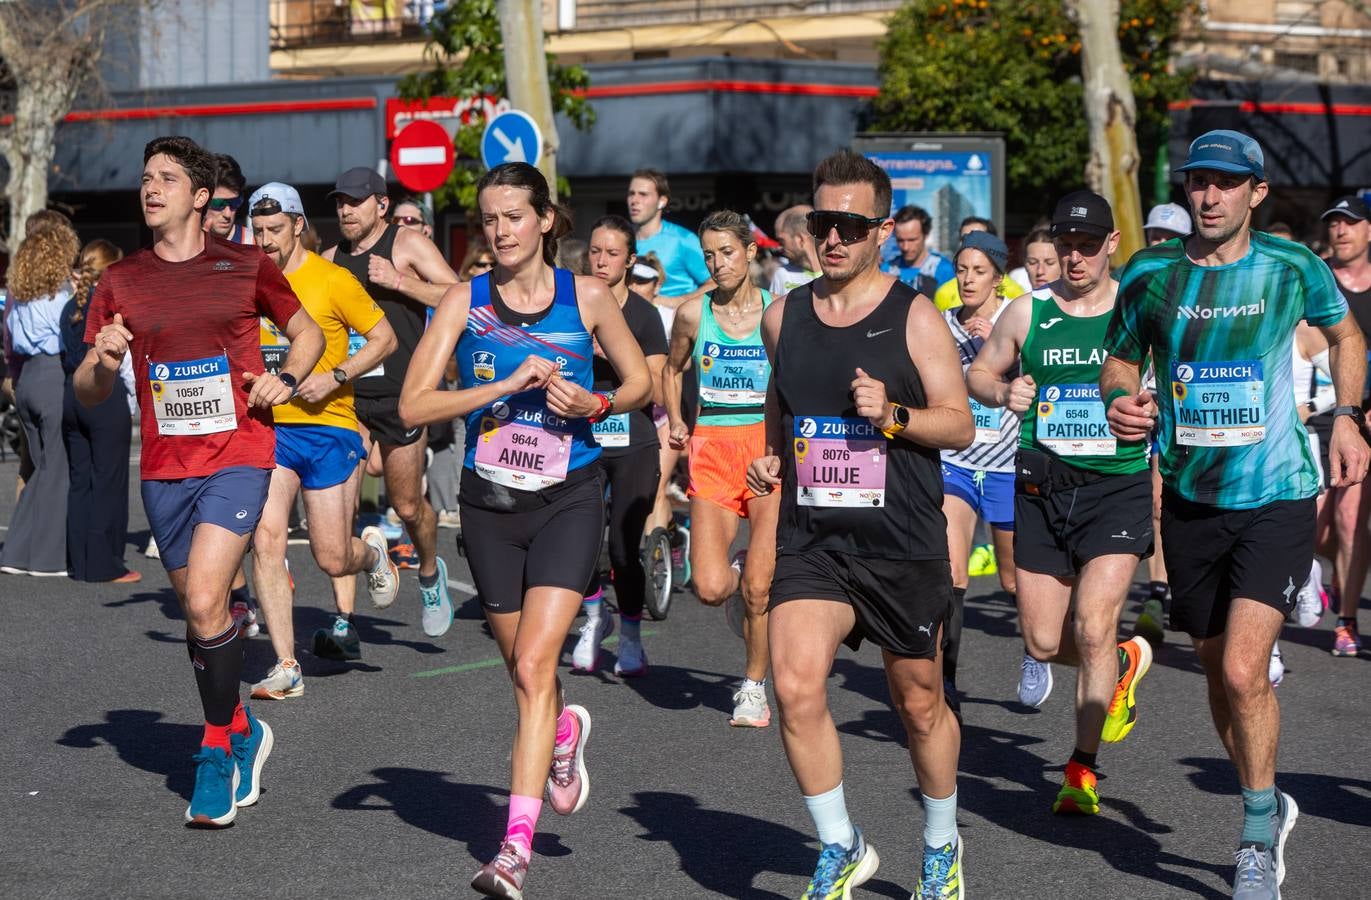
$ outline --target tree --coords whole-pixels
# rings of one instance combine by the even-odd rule
[[[505,67],[503,38],[495,0],[465,0],[447,5],[427,26],[428,42],[423,55],[431,68],[402,78],[397,87],[401,98],[422,101],[435,96],[474,99],[509,96]],[[468,211],[476,207],[476,184],[485,170],[480,161],[480,142],[485,124],[482,114],[474,111],[457,131],[454,140],[457,161],[447,182],[434,194],[438,206],[455,204]],[[585,129],[594,123],[594,111],[582,93],[589,84],[589,77],[581,66],[561,67],[550,53],[545,55],[553,111],[563,113],[577,129]],[[558,193],[568,192],[564,178],[557,178]]]
[[[874,105],[874,128],[887,131],[996,131],[1005,134],[1008,206],[1019,211],[1049,212],[1053,198],[1081,186],[1089,157],[1081,58],[1083,47],[1077,27],[1067,18],[1061,0],[911,0],[894,14],[880,48],[881,91]],[[1166,142],[1169,101],[1185,97],[1190,75],[1170,70],[1170,57],[1183,17],[1196,0],[1124,0],[1118,31],[1120,54],[1136,99],[1138,144],[1144,148],[1140,163],[1142,177],[1149,177],[1155,164],[1155,150]]]
[[[48,180],[54,156],[56,128],[69,111],[79,92],[96,77],[109,31],[128,16],[129,7],[143,5],[137,0],[9,0],[0,3],[0,53],[6,76],[0,100],[5,116],[0,122],[0,152],[9,168],[5,192],[9,203],[8,237],[22,236],[24,222],[30,214],[46,207],[48,199]]]

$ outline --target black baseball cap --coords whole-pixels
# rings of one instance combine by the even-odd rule
[[[340,195],[360,200],[370,196],[387,194],[387,186],[380,174],[371,168],[360,166],[345,171],[336,181],[334,190],[327,195],[331,198]]]
[[[1333,216],[1343,216],[1354,221],[1360,221],[1371,219],[1371,213],[1365,200],[1358,196],[1350,195],[1340,199],[1320,216],[1321,220],[1326,220]]]
[[[1087,233],[1103,237],[1112,233],[1115,229],[1111,207],[1105,198],[1091,191],[1082,190],[1068,194],[1058,201],[1051,222],[1050,234],[1055,237],[1075,232]]]

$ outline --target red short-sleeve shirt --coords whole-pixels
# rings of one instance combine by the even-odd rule
[[[248,408],[243,372],[264,373],[260,344],[260,316],[266,316],[282,329],[302,306],[276,265],[257,246],[232,244],[207,233],[203,252],[187,261],[170,263],[146,248],[109,267],[101,277],[87,314],[86,343],[93,343],[98,333],[118,312],[133,337],[130,348],[141,414],[141,479],[170,480],[207,476],[229,466],[274,467],[274,429],[271,409]],[[152,397],[150,367],[226,356],[236,428],[212,433],[161,434]]]

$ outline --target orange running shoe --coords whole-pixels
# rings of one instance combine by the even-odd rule
[[[1112,743],[1121,741],[1131,732],[1137,720],[1136,695],[1137,685],[1150,668],[1153,656],[1151,645],[1141,637],[1134,637],[1118,645],[1118,650],[1127,660],[1121,659],[1121,670],[1114,696],[1109,706],[1101,737],[1102,741]]]

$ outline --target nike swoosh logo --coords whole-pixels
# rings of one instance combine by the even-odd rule
[[[891,328],[887,328],[879,331],[871,331],[869,329],[865,336],[869,339],[876,337],[880,335],[888,332],[892,330]]]
[[[1047,321],[1040,323],[1039,327],[1045,330],[1049,329],[1062,320],[1062,317],[1055,317]]]

